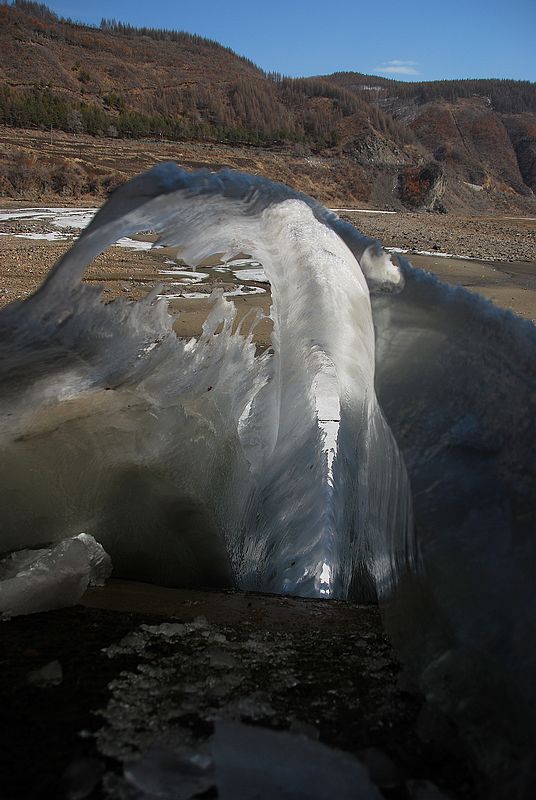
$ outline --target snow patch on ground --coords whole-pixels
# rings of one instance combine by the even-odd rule
[[[269,280],[266,274],[262,268],[258,268],[256,269],[243,269],[232,272],[237,279],[256,281],[265,283],[269,283]]]
[[[120,239],[116,242],[115,246],[139,251],[145,251],[150,250],[153,246],[152,242],[131,239],[126,237]]]
[[[60,232],[38,233],[10,233],[0,232],[0,236],[13,236],[14,238],[18,238],[34,240],[57,241],[69,241],[73,238]]]
[[[243,296],[266,293],[266,289],[259,287],[254,287],[239,285],[234,289],[222,292],[224,297],[230,297]],[[212,295],[208,292],[191,292],[186,291],[178,293],[165,293],[158,295],[168,300],[177,299],[209,299]]]
[[[14,210],[0,209],[0,223],[12,221],[45,221],[58,230],[44,233],[31,231],[12,233],[7,232],[0,235],[7,235],[15,237],[39,241],[67,241],[77,238],[63,231],[70,229],[81,230],[87,227],[97,212],[99,208],[72,208],[47,207],[43,208],[20,209]],[[141,251],[149,250],[154,245],[150,242],[140,241],[126,237],[119,240],[116,245],[120,247]]]
[[[406,248],[392,247],[387,247],[383,248],[389,253],[398,254],[410,254],[425,256],[457,259],[472,261],[476,261],[480,260],[471,257],[438,251],[411,250]]]
[[[183,283],[184,282],[193,283],[198,283],[205,280],[209,277],[208,274],[194,271],[194,270],[173,269],[171,270],[161,270],[159,274],[163,275],[167,275],[180,277],[184,279]]]
[[[396,214],[396,211],[391,211],[370,209],[348,208],[331,208],[328,210],[335,212],[351,212],[355,213],[378,214]]]

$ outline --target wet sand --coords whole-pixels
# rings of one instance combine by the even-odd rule
[[[434,273],[444,282],[465,287],[484,296],[496,305],[510,310],[522,317],[536,322],[536,262],[491,262],[441,257],[412,255],[405,256],[417,267]]]

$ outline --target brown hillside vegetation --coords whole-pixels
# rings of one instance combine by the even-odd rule
[[[338,144],[341,120],[358,114],[360,126],[380,126],[403,139],[408,133],[382,110],[367,114],[368,105],[355,95],[326,82],[270,78],[250,62],[215,42],[181,32],[139,29],[104,19],[99,30],[60,19],[42,5],[19,0],[13,5],[0,5],[1,34],[0,66],[3,88],[0,98],[0,121],[7,125],[43,124],[78,132],[125,136],[156,135],[176,139],[190,138],[206,140],[259,143],[306,142],[319,149]]]
[[[536,184],[536,83],[505,80],[469,80],[408,83],[354,73],[337,73],[324,78],[336,85],[369,99],[411,130],[420,144],[443,166],[451,187],[456,182],[478,192],[492,188],[505,194],[518,194],[531,197]],[[483,200],[475,198],[476,208],[481,207]]]
[[[120,140],[54,131],[51,139],[50,132],[0,128],[0,198],[33,202],[50,200],[58,195],[68,201],[84,201],[94,205],[94,198],[103,198],[118,185],[143,170],[163,161],[174,161],[186,169],[235,169],[261,175],[275,181],[281,181],[320,200],[328,206],[373,205],[378,199],[373,193],[382,189],[382,175],[378,172],[377,187],[370,180],[370,172],[354,162],[336,157],[316,157],[280,150],[197,142],[176,142],[148,140]]]
[[[105,19],[97,29],[60,18],[43,5],[26,0],[0,4],[0,126],[4,126],[0,197],[102,196],[133,171],[106,157],[106,151],[118,153],[113,141],[144,141],[141,150],[173,153],[173,142],[194,147],[194,142],[214,145],[217,149],[189,159],[193,165],[214,168],[221,162],[243,170],[251,160],[259,173],[285,181],[332,204],[368,203],[391,208],[488,212],[514,210],[536,214],[536,84],[508,81],[453,81],[413,85],[349,72],[321,78],[292,79],[264,72],[249,61],[216,42],[189,33],[131,26]],[[33,134],[11,137],[9,129],[48,131],[56,145],[61,141],[66,149],[46,149],[46,135],[33,150],[29,143]],[[76,150],[78,145],[96,157],[91,161]]]

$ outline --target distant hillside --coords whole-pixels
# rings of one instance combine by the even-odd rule
[[[525,194],[529,190],[536,191],[536,82],[505,80],[461,80],[426,82],[403,82],[354,73],[335,73],[322,79],[361,96],[366,96],[372,104],[387,112],[410,129],[435,160],[447,166],[452,173],[476,187],[485,187],[492,183],[505,190]]]
[[[78,135],[120,138],[202,142],[269,148],[306,158],[324,159],[340,196],[346,180],[348,197],[355,197],[357,189],[349,176],[358,175],[371,203],[438,210],[467,207],[482,210],[508,207],[512,202],[532,205],[536,188],[536,84],[507,81],[449,81],[411,84],[355,73],[343,73],[317,78],[292,79],[276,74],[266,74],[246,58],[215,42],[186,32],[134,27],[112,20],[103,20],[98,29],[58,17],[43,4],[20,0],[10,3],[0,2],[0,126],[46,130],[55,129]],[[16,191],[12,177],[0,173],[0,193]]]
[[[98,29],[60,19],[44,5],[18,0],[13,4],[0,4],[0,124],[23,126],[51,126],[75,132],[136,138],[146,136],[259,144],[306,143],[318,148],[332,147],[339,143],[345,119],[355,117],[356,126],[388,128],[394,137],[407,138],[406,127],[395,122],[379,108],[370,115],[368,102],[327,82],[270,78],[251,62],[215,42],[188,33],[135,27],[104,19]]]
[[[414,100],[421,105],[436,100],[456,101],[462,98],[480,97],[487,100],[497,113],[522,113],[528,111],[536,112],[536,83],[503,79],[470,79],[423,82],[405,82],[353,72],[340,72],[321,78],[356,93],[364,92],[381,100],[396,97]]]

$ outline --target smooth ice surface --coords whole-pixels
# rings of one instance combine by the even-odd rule
[[[0,618],[4,619],[19,615],[59,608],[77,603],[89,585],[102,586],[109,576],[112,568],[110,558],[93,537],[84,533],[64,540],[54,547],[16,551],[0,561]]]
[[[236,278],[245,280],[249,280],[268,283],[269,282],[265,272],[262,268],[248,269],[243,269],[233,271]]]
[[[412,483],[414,512],[422,570],[379,590],[386,603],[387,624],[405,658],[422,677],[422,688],[432,703],[459,720],[470,732],[468,737],[486,773],[502,772],[501,779],[507,785],[505,763],[512,767],[511,786],[522,786],[528,779],[536,732],[536,650],[534,570],[536,558],[536,327],[474,294],[441,284],[439,280],[401,260],[406,289],[397,295],[377,295],[372,299],[376,334],[376,392],[405,460]]]

